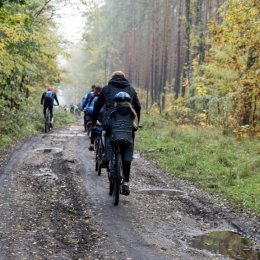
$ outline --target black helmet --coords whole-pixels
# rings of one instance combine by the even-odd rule
[[[131,98],[129,94],[125,92],[121,92],[117,93],[114,97],[113,100],[119,102],[123,102],[125,101],[130,102],[131,100]]]

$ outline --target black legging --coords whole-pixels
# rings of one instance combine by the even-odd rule
[[[46,109],[48,108],[50,112],[50,120],[52,120],[53,116],[53,105],[48,104],[44,104],[43,113],[44,114],[44,118],[46,118]]]
[[[121,145],[120,148],[121,152],[122,166],[125,179],[125,182],[129,182],[130,171],[131,167],[131,161],[126,161],[124,160],[125,154],[125,150],[126,146],[125,145]]]

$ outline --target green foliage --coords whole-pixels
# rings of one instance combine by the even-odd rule
[[[259,14],[260,2],[251,0],[245,1],[227,0],[220,9],[222,20],[219,24],[213,20],[209,26],[210,32],[208,39],[210,46],[209,50],[206,55],[206,59],[204,65],[199,65],[198,57],[193,60],[194,69],[193,88],[197,91],[193,100],[197,105],[197,110],[200,103],[203,103],[203,99],[207,99],[207,114],[212,123],[221,124],[224,132],[236,131],[240,135],[244,135],[242,127],[248,125],[248,133],[257,134],[260,128],[257,115],[259,112],[259,86],[260,82],[259,63],[259,40],[260,28],[258,25],[260,21]]]
[[[154,113],[147,115],[143,113],[141,119],[142,129],[138,130],[136,137],[136,148],[142,152],[147,157],[157,161],[159,166],[166,171],[179,177],[190,181],[196,183],[202,187],[207,189],[211,192],[218,193],[232,200],[244,209],[249,209],[260,214],[260,204],[257,199],[260,195],[260,177],[258,173],[260,163],[258,142],[255,140],[243,140],[243,143],[235,141],[233,137],[223,136],[221,132],[214,127],[195,127],[191,125],[177,125],[169,121]],[[145,152],[152,149],[156,152]]]
[[[38,102],[27,101],[27,102],[23,104],[19,110],[15,108],[11,110],[0,107],[1,111],[0,118],[1,123],[0,126],[0,150],[2,150],[13,142],[19,139],[36,133],[39,131],[43,131],[44,127],[43,116],[43,109]],[[64,125],[69,123],[75,121],[75,116],[69,113],[65,113],[61,107],[60,107],[56,109],[55,108],[54,113],[55,127]]]

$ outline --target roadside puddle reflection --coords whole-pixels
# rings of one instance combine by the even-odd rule
[[[141,189],[143,190],[139,190],[138,193],[146,194],[151,195],[165,195],[170,196],[185,195],[185,193],[184,192],[179,190],[165,189]]]
[[[193,237],[187,240],[187,244],[191,247],[201,250],[203,249],[215,254],[220,254],[228,257],[234,259],[256,260],[260,260],[260,252],[252,248],[254,244],[251,240],[236,233],[227,231],[217,231],[198,236]]]

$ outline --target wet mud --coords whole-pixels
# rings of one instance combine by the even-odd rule
[[[68,127],[54,129],[46,134],[42,132],[18,143],[1,154],[0,169],[0,260],[19,259],[116,259],[122,260],[163,259],[259,259],[260,237],[260,222],[258,217],[244,212],[240,212],[238,208],[220,196],[209,194],[190,183],[180,180],[161,171],[156,167],[156,162],[150,161],[135,153],[131,173],[131,196],[120,196],[119,206],[114,206],[111,198],[108,194],[108,181],[106,169],[102,169],[100,177],[95,170],[94,152],[89,152],[88,147],[90,143],[89,138],[83,131],[82,117],[77,123]]]

